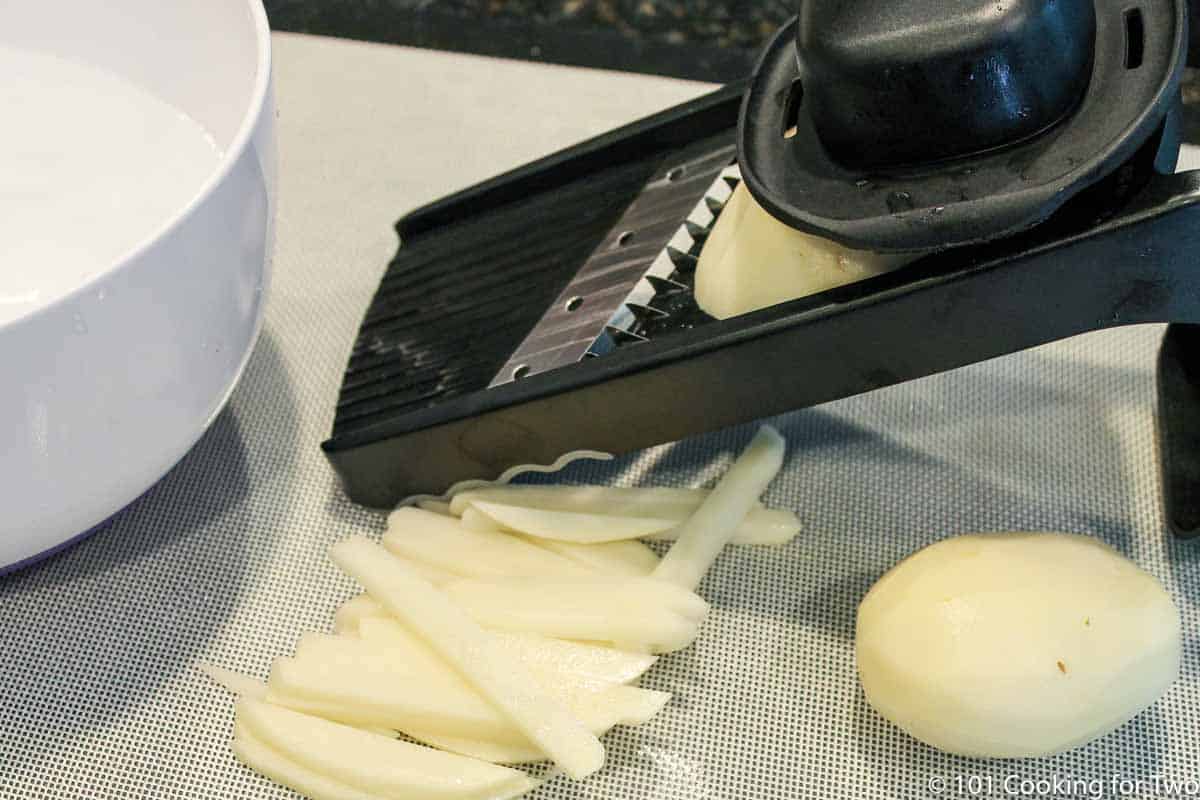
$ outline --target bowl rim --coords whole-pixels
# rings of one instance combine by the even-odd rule
[[[27,312],[0,323],[0,334],[34,322],[79,298],[101,282],[140,259],[144,254],[184,225],[226,179],[240,161],[256,132],[271,86],[272,55],[270,26],[262,0],[245,0],[254,30],[256,73],[249,101],[233,137],[217,169],[210,173],[188,202],[156,227],[152,229],[135,245],[122,255],[97,270],[69,290]]]

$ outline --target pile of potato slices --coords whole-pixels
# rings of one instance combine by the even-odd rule
[[[784,442],[775,430],[764,426],[712,491],[564,486],[486,486],[392,512],[382,543],[358,535],[333,545],[330,559],[364,589],[337,609],[333,634],[307,633],[291,655],[276,659],[266,684],[212,666],[206,672],[237,695],[233,751],[250,768],[315,800],[409,800],[505,800],[535,789],[541,782],[518,766],[546,762],[578,781],[602,769],[606,755],[600,737],[615,725],[643,725],[666,707],[671,695],[635,685],[658,657],[688,647],[700,633],[710,606],[695,592],[702,578],[727,543],[780,545],[800,531],[793,513],[765,509],[758,500],[783,463]],[[643,539],[672,542],[661,558]]]

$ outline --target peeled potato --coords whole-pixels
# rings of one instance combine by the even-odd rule
[[[915,553],[883,576],[868,593],[858,609],[856,643],[858,666],[867,700],[880,714],[922,742],[954,754],[1000,758],[1037,757],[1068,750],[1110,732],[1153,703],[1178,676],[1181,659],[1180,612],[1156,579],[1093,537],[1051,533],[973,534],[947,539]]]
[[[877,275],[907,264],[920,255],[915,253],[885,254],[850,249],[833,241],[793,229],[771,216],[753,198],[742,182],[732,194],[709,236],[700,255],[695,278],[695,297],[700,307],[715,318],[724,319],[817,293]]]

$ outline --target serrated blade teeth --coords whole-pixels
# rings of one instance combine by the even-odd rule
[[[625,305],[632,313],[639,323],[653,320],[666,318],[669,315],[665,312],[650,306],[638,303],[629,302]]]
[[[690,274],[695,271],[698,261],[696,256],[679,250],[673,247],[669,246],[665,249],[671,261],[679,272],[683,274]]]
[[[687,286],[671,280],[654,275],[646,275],[646,279],[654,290],[657,296],[667,298],[688,292],[689,290]]]
[[[740,182],[737,175],[714,174],[704,194],[696,196],[695,205],[639,282],[624,298],[622,306],[609,319],[588,347],[588,357],[603,356],[631,344],[646,342],[676,330],[687,330],[711,320],[698,307],[692,295],[692,285],[699,261],[699,255],[730,195],[730,189]]]
[[[689,220],[685,222],[685,228],[687,233],[691,238],[693,242],[692,250],[698,255],[699,250],[702,248],[708,237],[710,232],[709,228],[703,227]]]

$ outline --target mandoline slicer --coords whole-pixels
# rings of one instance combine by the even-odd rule
[[[801,0],[798,14],[768,45],[752,79],[582,143],[412,212],[396,225],[403,242],[364,318],[341,388],[332,435],[323,446],[353,500],[381,508],[413,493],[439,493],[463,478],[491,479],[513,464],[546,463],[579,448],[620,453],[868,391],[1097,329],[1146,322],[1170,322],[1159,364],[1165,493],[1172,525],[1182,537],[1200,534],[1200,175],[1175,172],[1188,16],[1183,0],[962,1],[949,14],[939,0]],[[786,224],[862,249],[928,252],[904,269],[720,322],[700,311],[691,294],[698,253],[732,189],[742,180],[761,205]]]

